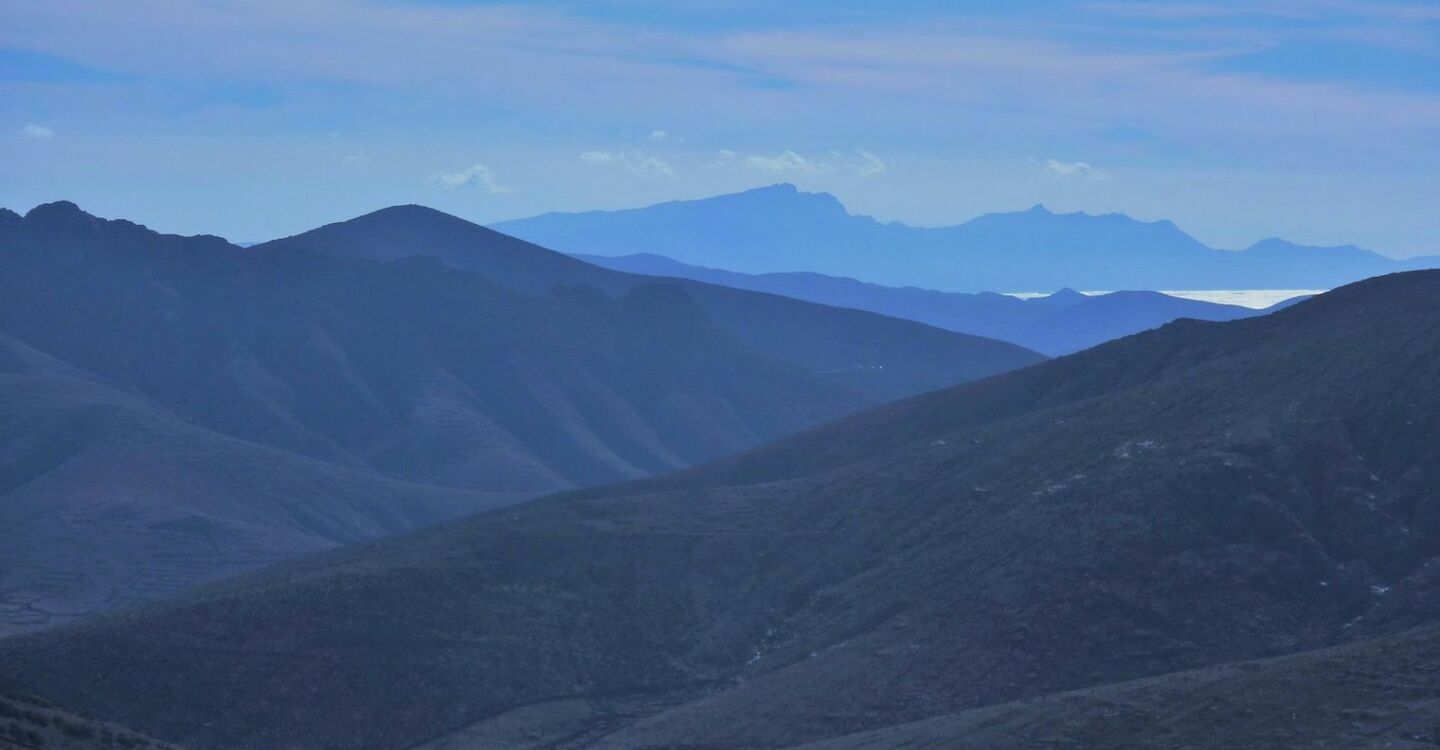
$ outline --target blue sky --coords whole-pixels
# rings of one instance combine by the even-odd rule
[[[484,222],[549,211],[626,207],[786,181],[834,193],[855,211],[921,225],[939,225],[1043,202],[1055,210],[1120,211],[1145,219],[1169,218],[1211,245],[1239,247],[1271,234],[1314,244],[1354,243],[1402,257],[1440,249],[1440,3],[1264,0],[1241,2],[773,2],[738,0],[501,3],[409,0],[126,0],[5,0],[0,15],[0,203],[18,210],[63,197],[103,215],[127,217],[167,231],[219,233],[240,241],[267,239],[395,203],[418,202]]]

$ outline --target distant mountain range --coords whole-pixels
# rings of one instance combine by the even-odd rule
[[[872,314],[692,282],[667,281],[604,270],[431,210],[402,206],[245,250],[214,237],[162,235],[130,222],[101,220],[68,203],[51,203],[21,215],[0,209],[0,630],[45,626],[134,601],[173,594],[201,581],[322,549],[415,528],[551,491],[650,475],[715,459],[880,402],[1038,362],[1043,356],[1020,347]]]
[[[906,287],[887,287],[846,278],[806,272],[751,274],[693,266],[654,254],[606,256],[576,254],[577,258],[596,265],[632,273],[693,279],[717,285],[767,292],[838,307],[861,309],[925,323],[950,330],[1009,341],[1051,356],[1069,354],[1113,339],[1147,330],[1181,318],[1216,321],[1233,320],[1271,312],[1298,302],[1299,298],[1290,299],[1263,310],[1185,299],[1150,291],[1115,292],[1090,296],[1068,289],[1040,298],[1023,299],[991,292],[971,294]]]
[[[366,543],[248,575],[145,609],[0,641],[0,673],[12,683],[84,712],[172,741],[218,750],[283,747],[358,750],[475,747],[657,748],[914,747],[1029,747],[1413,747],[1434,737],[1440,582],[1440,271],[1369,279],[1266,316],[1219,324],[1185,320],[1025,369],[886,405],[694,470],[534,501],[420,533]]]
[[[1039,205],[1024,212],[988,214],[953,227],[921,228],[852,215],[830,194],[800,192],[791,184],[778,185],[698,200],[670,202],[633,210],[554,213],[496,224],[498,230],[563,252],[610,256],[653,253],[694,265],[752,273],[804,271],[851,277],[879,284],[965,292],[1042,292],[1066,287],[1095,290],[1237,289],[1326,289],[1372,276],[1404,270],[1440,267],[1440,257],[1432,256],[1399,261],[1357,247],[1304,247],[1277,239],[1267,239],[1239,252],[1206,247],[1168,221],[1141,222],[1124,215],[1055,214]]]

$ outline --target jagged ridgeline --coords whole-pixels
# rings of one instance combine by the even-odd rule
[[[1353,694],[1358,706],[1419,699],[1436,683],[1432,644],[1440,591],[1440,272],[1414,272],[1360,282],[1268,316],[1227,323],[1184,321],[1023,370],[884,406],[698,469],[649,480],[557,496],[412,535],[356,546],[233,580],[150,608],[0,642],[4,678],[69,706],[178,742],[209,748],[681,747],[780,748],[943,716],[962,738],[976,709],[1132,680],[1338,646],[1372,649],[1261,667],[1251,682],[1178,675],[1147,698],[1128,688],[1030,705],[1024,725],[1107,743],[1060,713],[1092,699],[1176,719],[1177,728],[1212,743],[1186,717],[1222,715],[1215,692],[1303,684],[1325,693],[1261,704],[1262,723],[1233,706],[1238,747],[1268,736],[1278,748],[1341,736],[1413,742],[1417,719],[1377,722],[1370,715],[1306,724]],[[1390,689],[1355,671],[1371,662],[1409,682]],[[1145,745],[1144,723],[1111,739]]]

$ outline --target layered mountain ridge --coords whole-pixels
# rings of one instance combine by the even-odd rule
[[[130,222],[101,220],[63,202],[0,215],[0,535],[0,632],[48,626],[98,611],[183,591],[194,584],[302,554],[412,529],[551,491],[648,475],[701,463],[888,399],[1040,361],[1042,356],[1015,346],[864,313],[692,283],[678,284],[599,269],[427,209],[399,207],[306,237],[243,250],[215,237],[162,235]],[[449,265],[438,249],[462,253],[469,270]],[[777,355],[786,334],[801,342]],[[322,249],[299,245],[323,237]]]

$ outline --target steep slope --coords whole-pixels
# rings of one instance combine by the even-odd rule
[[[727,286],[668,279],[664,282],[679,287],[728,335],[765,356],[812,373],[826,373],[826,378],[887,400],[938,388],[1032,363],[1040,359],[1016,346],[971,336],[957,336],[893,318],[734,289]],[[393,207],[259,246],[259,250],[312,252],[335,257],[394,260],[417,256],[436,257],[449,266],[474,272],[491,281],[522,292],[545,293],[558,285],[597,289],[611,296],[622,296],[639,286],[657,283],[655,277],[620,272],[596,266],[421,206]],[[685,228],[691,234],[706,232],[704,223]]]
[[[561,746],[754,748],[783,747],[1045,694],[1383,636],[1440,618],[1440,272],[1388,276],[1347,287],[1266,317],[1220,324],[1183,321],[1027,369],[873,410],[697,470],[530,503],[419,534],[357,546],[261,572],[155,607],[0,642],[0,677],[57,701],[175,741],[216,748],[396,748],[517,732]]]
[[[121,605],[172,595],[200,583],[284,559],[412,529],[520,500],[520,496],[488,495],[393,481],[206,431],[9,338],[0,335],[0,634],[53,625]]]
[[[949,330],[1012,342],[1051,356],[1068,354],[1117,338],[1159,326],[1181,317],[1217,321],[1240,319],[1271,311],[1179,298],[1156,292],[1139,291],[1024,299],[993,293],[968,294],[907,287],[887,287],[851,279],[806,272],[750,274],[691,266],[652,253],[612,257],[589,255],[576,256],[586,262],[626,272],[694,279],[712,284],[777,294],[827,305],[866,310],[897,318],[913,320]]]
[[[754,273],[806,271],[857,278],[892,286],[915,286],[952,291],[1030,292],[1065,287],[1102,290],[1147,289],[1326,289],[1371,276],[1403,270],[1440,267],[1440,256],[1398,261],[1354,247],[1306,248],[1272,240],[1238,252],[1208,248],[1168,221],[1142,222],[1120,214],[1056,214],[1038,205],[1026,211],[983,215],[961,225],[923,229],[849,214],[832,195],[799,192],[793,185],[784,184],[694,201],[678,201],[625,211],[549,214],[495,224],[496,229],[564,252],[613,256],[646,253],[661,254],[689,264]]]
[[[215,238],[166,237],[129,223],[96,220],[68,204],[51,204],[4,223],[0,243],[0,331],[146,397],[208,429],[393,478],[489,491],[536,492],[640,476],[709,460],[891,397],[1032,363],[1041,357],[1013,345],[961,336],[903,321],[789,301],[797,358],[773,358],[720,325],[689,290],[634,276],[613,297],[564,277],[542,293],[505,286],[420,256],[387,263],[317,254],[288,243],[242,250]],[[455,220],[417,208],[430,222],[416,228],[414,242],[451,231]],[[605,271],[526,245],[523,260]],[[737,316],[771,308],[779,298],[751,294],[753,306],[735,305]],[[400,241],[362,221],[358,236]],[[503,251],[493,265],[500,275],[515,265]]]
[[[1353,748],[1368,750],[1422,750],[1440,743],[1440,630],[1430,629],[1294,656],[1222,666],[995,706],[806,745],[803,750],[912,750],[918,748],[1002,750],[1010,748],[1201,748],[1228,749]]]

